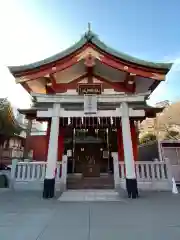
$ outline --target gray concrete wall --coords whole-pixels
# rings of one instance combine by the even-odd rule
[[[153,142],[146,144],[140,145],[138,148],[138,161],[152,161],[152,160],[157,158],[158,159],[159,159],[158,144],[156,140],[155,142]]]

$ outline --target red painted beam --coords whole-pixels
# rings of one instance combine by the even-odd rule
[[[86,73],[80,76],[68,83],[68,85],[70,85],[76,83],[76,84],[85,78],[88,77],[88,73]]]
[[[55,88],[57,84],[56,77],[51,73],[49,76],[50,79],[52,84],[53,88]]]
[[[126,73],[125,80],[124,81],[125,87],[131,91],[132,92],[136,91],[135,90],[136,84],[135,79],[135,75],[132,75],[128,73]]]
[[[56,93],[61,92],[65,92],[69,89],[77,89],[77,85],[79,81],[80,82],[83,79],[89,76],[88,75],[86,72],[85,74],[84,74],[80,76],[68,83],[54,83],[53,87],[54,92]],[[52,78],[50,79],[54,82],[55,81],[55,77],[54,79]]]
[[[46,94],[55,94],[55,92],[53,88],[51,87],[53,86],[46,86]]]
[[[112,88],[116,91],[131,92],[132,92],[132,90],[127,88],[123,82],[122,83],[120,82],[111,82],[106,79],[105,78],[98,75],[94,74],[94,77],[103,82],[104,82],[110,86],[110,88]]]
[[[126,62],[113,56],[106,52],[98,48],[97,47],[96,45],[92,44],[88,44],[88,46],[93,48],[94,50],[98,51],[101,55],[101,62],[118,70],[124,71],[126,72],[133,73],[137,75],[139,75],[143,77],[151,78],[155,79],[155,75],[154,74],[160,75],[165,77],[167,71],[161,69],[161,70],[143,66],[136,64],[134,64],[130,62]],[[157,77],[157,80],[161,81],[163,80]]]
[[[130,89],[126,88],[124,83],[114,82],[112,83],[103,77],[102,77],[98,75],[93,74],[93,78],[94,77],[103,82],[102,85],[103,90],[104,88],[108,89],[112,88],[116,91],[131,92],[135,91],[133,90],[135,89]],[[87,73],[79,77],[68,83],[60,83],[56,85],[55,92],[65,92],[69,89],[77,89],[77,86],[78,82],[82,80],[83,78],[88,77],[88,75]]]
[[[93,83],[93,67],[87,67],[88,83],[91,84]]]
[[[37,68],[36,68],[29,70],[19,72],[14,74],[15,77],[29,76],[30,75],[39,73],[37,72],[42,72],[52,68],[55,66],[56,66],[56,67],[67,63],[68,62],[74,61],[73,60],[75,57],[77,61],[77,59],[79,54],[85,50],[88,46],[88,44],[85,44],[84,46],[73,53],[63,58],[58,60],[44,65]],[[54,73],[57,71],[52,71],[54,72],[49,72],[50,75],[50,73]]]
[[[57,92],[55,90],[57,86],[56,79],[56,77],[52,74],[50,74],[49,77],[51,85],[50,87],[49,85],[49,88],[50,92],[48,90],[48,93],[53,93]]]
[[[152,78],[161,81],[163,76],[165,76],[166,72],[166,70],[160,70],[142,66],[128,62],[126,62],[113,56],[97,47],[96,45],[90,43],[86,43],[85,45],[73,53],[55,62],[47,64],[38,68],[33,69],[25,72],[21,72],[13,75],[16,77],[20,77],[23,76],[29,78],[29,80],[33,80],[44,76],[48,74],[54,73],[58,71],[61,71],[71,66],[76,63],[78,59],[78,55],[83,52],[86,48],[91,47],[96,51],[100,53],[101,57],[101,62],[104,64],[112,67],[119,70],[131,73],[148,78]],[[53,67],[56,66],[56,69]]]
[[[64,62],[63,64],[59,64],[53,67],[50,67],[43,70],[37,71],[39,72],[31,73],[26,74],[28,75],[24,75],[22,76],[28,79],[27,81],[34,80],[45,76],[51,74],[56,73],[56,72],[64,70],[68,68],[77,63],[77,56],[75,56],[68,61],[69,62]]]
[[[26,82],[22,83],[21,82],[22,87],[29,93],[33,92],[32,91],[31,89]]]
[[[152,72],[144,71],[140,69],[136,68],[126,65],[123,64],[109,58],[105,56],[103,56],[100,60],[103,64],[111,67],[118,70],[126,72],[135,74],[146,78],[150,78],[154,79],[154,74],[153,76]]]

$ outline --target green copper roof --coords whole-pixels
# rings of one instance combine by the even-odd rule
[[[119,52],[109,47],[99,40],[98,36],[91,31],[89,29],[89,31],[85,33],[83,37],[76,43],[71,47],[57,54],[43,60],[31,64],[19,66],[10,66],[9,68],[11,72],[15,74],[20,72],[23,71],[31,70],[32,69],[37,68],[46,64],[52,63],[65,57],[79,49],[85,44],[88,42],[92,43],[97,46],[97,47],[103,51],[112,55],[115,57],[125,61],[128,62],[147,67],[163,70],[169,71],[172,65],[172,63],[157,63],[141,60],[137,58],[133,57],[121,52]]]

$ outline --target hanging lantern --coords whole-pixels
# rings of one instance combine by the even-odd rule
[[[113,117],[110,118],[111,125],[113,125]]]
[[[86,128],[86,116],[84,119],[84,128]]]
[[[106,122],[105,120],[107,126],[108,124],[108,117],[106,117]]]
[[[88,125],[90,128],[90,117],[88,117]]]
[[[99,137],[99,129],[95,129],[97,130],[97,140]]]
[[[94,117],[92,117],[92,126],[94,129]]]
[[[100,118],[98,116],[98,123],[100,126]]]

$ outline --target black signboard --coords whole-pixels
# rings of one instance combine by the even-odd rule
[[[102,90],[102,88],[101,84],[79,84],[78,87],[78,93],[81,95],[89,94],[92,95],[96,95],[101,94]]]

